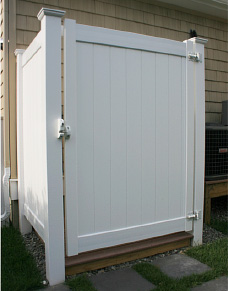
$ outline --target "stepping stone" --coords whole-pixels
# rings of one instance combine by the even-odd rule
[[[211,270],[211,268],[204,264],[203,264],[196,260],[192,258],[182,254],[175,254],[177,255],[172,255],[162,258],[156,260],[156,261],[152,262],[152,264],[160,268],[161,271],[167,275],[172,278],[180,278],[194,274],[200,274],[205,272]]]
[[[62,284],[57,284],[59,285],[51,286],[50,286],[44,289],[40,289],[36,291],[67,291],[71,289],[66,285]]]
[[[134,291],[148,291],[154,289],[156,286],[151,283],[142,277],[135,271],[131,269],[123,269],[125,270],[120,270],[103,273],[89,278],[92,283],[97,290],[100,291]]]
[[[195,287],[190,290],[195,291],[227,291],[228,289],[228,277],[223,277],[216,279],[205,283],[200,286]]]

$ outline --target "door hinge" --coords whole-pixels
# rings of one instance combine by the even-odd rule
[[[191,61],[198,62],[202,62],[202,54],[198,53],[189,52],[188,55],[188,59]]]
[[[62,119],[58,119],[58,139],[60,139],[64,137],[66,138],[64,139],[69,139],[71,134],[71,129],[69,125],[65,125],[65,121]]]
[[[190,213],[187,215],[187,219],[193,219],[198,220],[202,218],[202,212],[200,209],[199,211],[195,211]]]

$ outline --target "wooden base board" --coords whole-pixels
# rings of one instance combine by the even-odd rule
[[[228,195],[228,180],[223,180],[219,181],[206,181],[205,184],[204,204],[204,219],[205,223],[209,225],[210,224],[211,216],[211,199],[214,198],[215,198]]]
[[[173,234],[141,241],[103,249],[84,253],[71,257],[66,257],[65,267],[66,271],[66,275],[71,275],[84,272],[98,269],[113,265],[114,265],[154,255],[160,253],[179,248],[189,246],[191,241],[193,237],[190,233],[183,232]]]

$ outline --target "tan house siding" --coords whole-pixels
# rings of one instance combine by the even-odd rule
[[[3,95],[4,97],[3,90],[3,65],[4,67],[3,60],[3,50],[1,50],[0,53],[0,85],[1,89],[0,96],[0,118],[3,118],[4,114],[4,100]],[[0,3],[0,14],[1,12],[0,21],[0,38],[3,39],[3,1],[1,0]]]
[[[221,101],[228,99],[228,52],[227,24],[224,19],[215,18],[189,10],[158,2],[159,1],[141,0],[136,1],[126,0],[42,0],[19,1],[17,3],[17,16],[16,20],[17,28],[17,48],[25,48],[32,40],[41,27],[36,17],[39,10],[43,7],[55,8],[65,10],[67,18],[76,19],[78,23],[127,31],[149,35],[181,41],[189,38],[189,33],[190,29],[195,29],[199,37],[208,38],[208,43],[206,46],[205,55],[206,59],[205,64],[206,90],[206,121],[217,122],[221,121]]]

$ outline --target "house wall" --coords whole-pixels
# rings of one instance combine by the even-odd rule
[[[1,3],[1,10],[3,13],[3,22],[1,26],[1,30],[3,37],[3,52],[1,53],[1,57],[3,64],[3,70],[1,75],[3,82],[1,85],[1,108],[3,112],[2,116],[4,116],[4,167],[6,168],[10,167],[11,173],[11,178],[14,179],[17,177],[16,156],[16,68],[15,57],[14,52],[16,48],[16,0],[7,1],[3,0]]]
[[[205,63],[206,91],[206,122],[221,122],[222,101],[227,99],[228,87],[228,50],[227,24],[224,19],[214,18],[208,15],[166,4],[151,0],[140,0],[136,1],[124,0],[43,0],[31,0],[29,1],[17,1],[17,34],[16,38],[17,42],[17,48],[24,48],[29,44],[39,30],[39,22],[36,17],[39,10],[43,7],[47,7],[65,10],[67,18],[77,19],[77,23],[98,26],[138,33],[181,41],[189,38],[189,33],[190,29],[196,30],[199,37],[208,38],[208,43],[206,46],[205,55],[206,59]]]
[[[0,89],[0,117],[3,117],[4,111],[3,112],[4,104],[4,100],[3,95],[4,97],[3,90],[3,50],[0,50]],[[0,14],[1,12],[0,19],[0,38],[3,39],[3,1],[1,0],[0,3]]]

